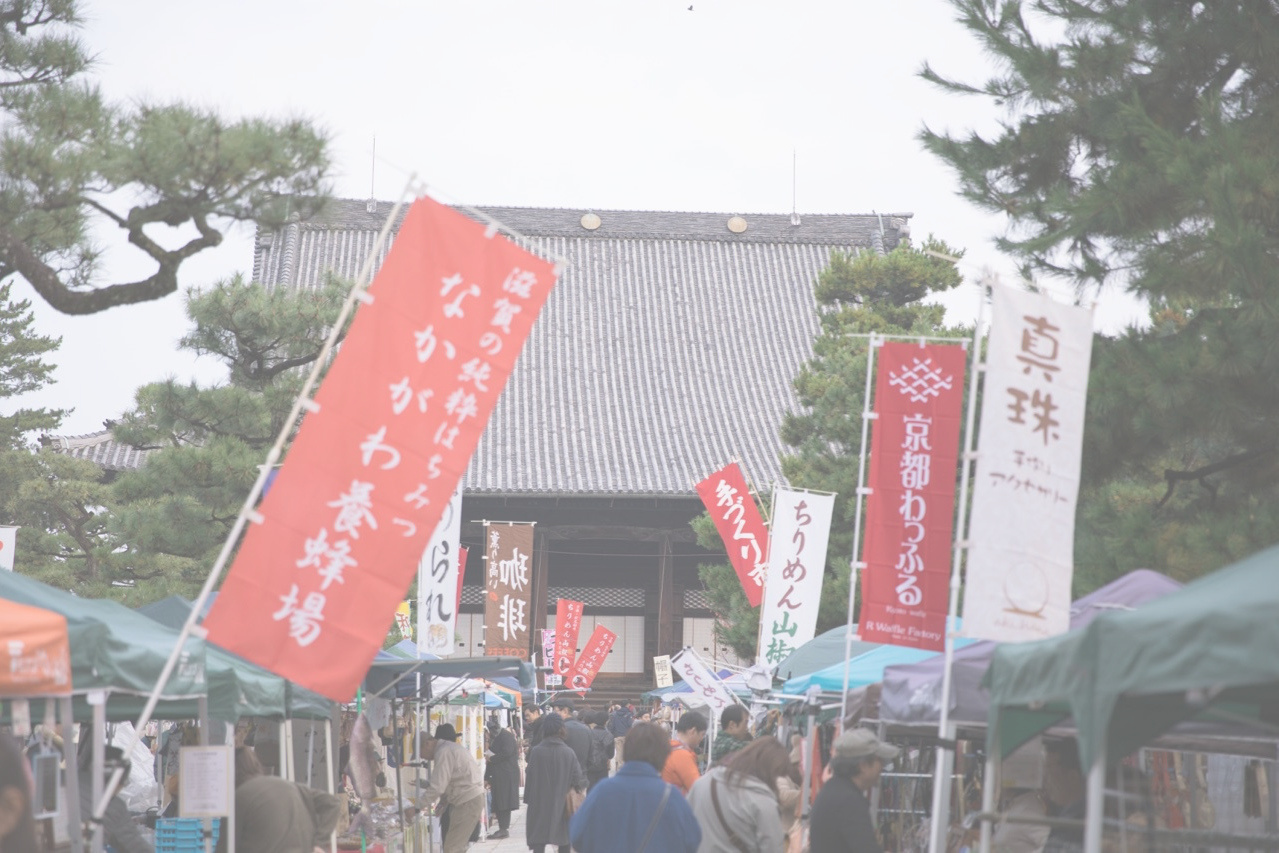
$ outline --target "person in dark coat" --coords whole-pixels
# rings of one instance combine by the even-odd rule
[[[595,711],[588,714],[585,721],[589,725],[592,742],[588,764],[585,769],[590,787],[593,788],[597,782],[608,777],[611,761],[615,752],[615,742],[613,736],[604,728],[608,721],[608,713],[603,711]]]
[[[630,728],[626,737],[624,751],[628,759],[612,778],[602,780],[593,788],[579,811],[572,817],[570,831],[573,848],[580,853],[696,853],[703,835],[691,808],[677,789],[662,780],[659,774],[671,749],[667,733],[658,726],[640,723]]]
[[[900,753],[898,748],[881,742],[871,730],[858,728],[842,733],[832,744],[831,777],[822,787],[812,807],[810,825],[810,853],[882,853],[869,808],[869,792],[877,783],[886,763],[891,761]]]
[[[525,706],[523,710],[524,726],[524,735],[529,749],[538,745],[542,738],[542,724],[545,718],[541,708],[536,705],[530,704]]]
[[[514,735],[509,729],[502,728],[495,718],[490,718],[489,726],[491,755],[488,759],[485,771],[485,780],[492,794],[492,812],[497,818],[499,830],[488,838],[508,838],[511,812],[519,808],[519,782],[518,749]]]
[[[585,724],[574,717],[574,705],[572,701],[565,698],[557,701],[553,706],[554,711],[563,719],[565,728],[564,740],[574,752],[578,759],[579,764],[584,771],[588,768],[592,741],[590,730]]]
[[[566,812],[566,796],[570,788],[585,791],[587,783],[586,777],[573,751],[564,741],[564,723],[557,715],[548,714],[542,724],[542,741],[529,752],[526,770],[525,802],[528,806],[526,814],[526,842],[533,853],[545,853],[546,845],[556,845],[560,853],[570,853],[569,818]]]

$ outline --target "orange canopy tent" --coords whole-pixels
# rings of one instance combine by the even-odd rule
[[[72,694],[70,649],[67,622],[62,614],[0,598],[0,697],[64,696]]]

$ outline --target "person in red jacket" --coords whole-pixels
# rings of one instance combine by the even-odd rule
[[[697,758],[697,753],[706,736],[708,728],[708,719],[699,712],[688,712],[681,715],[675,726],[674,737],[670,740],[671,752],[666,761],[662,774],[663,780],[677,787],[683,794],[687,795],[692,786],[700,777]]]

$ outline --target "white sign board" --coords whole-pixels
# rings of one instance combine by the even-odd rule
[[[668,688],[673,686],[673,676],[671,662],[671,657],[667,655],[653,657],[656,687],[661,688]]]
[[[0,570],[13,571],[15,563],[17,526],[0,526]]]
[[[213,746],[181,746],[179,759],[180,787],[179,809],[181,817],[221,817],[230,815],[234,791],[234,770],[233,747],[228,745]]]
[[[462,491],[460,485],[452,496],[420,560],[418,574],[417,647],[419,651],[444,656],[453,654],[457,619],[456,606],[460,567],[459,558]]]
[[[1060,303],[1045,296],[995,285],[970,524],[963,626],[965,635],[1003,642],[1031,641],[1069,630],[1075,512],[1078,491],[1086,395],[1092,343],[1092,312]]]

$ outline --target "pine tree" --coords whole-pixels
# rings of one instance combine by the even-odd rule
[[[228,122],[214,113],[183,104],[111,105],[85,76],[92,63],[76,34],[82,23],[76,0],[0,0],[0,113],[5,127],[0,136],[0,280],[18,274],[55,309],[70,314],[94,313],[115,306],[160,298],[176,290],[178,269],[190,257],[221,242],[227,224],[247,220],[276,225],[292,212],[306,216],[324,193],[329,161],[325,136],[305,121],[250,119]],[[154,272],[139,281],[110,283],[102,280],[100,226],[144,254],[154,265]],[[165,241],[157,233],[180,235]]]
[[[334,281],[315,291],[267,290],[237,276],[205,292],[189,292],[186,311],[195,328],[180,340],[180,348],[219,358],[228,367],[227,381],[208,388],[171,380],[146,385],[137,392],[134,408],[112,427],[117,440],[151,451],[144,466],[121,477],[112,488],[117,507],[113,526],[128,549],[123,556],[139,573],[165,579],[144,597],[153,598],[179,591],[191,596],[205,580],[270,449],[287,420],[292,405],[336,318],[349,287]]]
[[[783,473],[792,486],[837,493],[818,620],[818,632],[846,623],[856,493],[870,334],[971,337],[971,331],[945,325],[943,307],[922,300],[960,285],[961,279],[953,264],[926,252],[955,256],[963,254],[930,237],[919,249],[903,243],[885,255],[866,250],[852,254],[833,252],[830,265],[821,273],[814,289],[822,328],[814,342],[814,354],[794,380],[802,412],[785,417],[780,436],[793,451],[782,458]],[[700,574],[717,618],[717,638],[744,657],[754,656],[760,610],[750,608],[735,574],[729,565],[701,565]],[[708,515],[704,514],[693,522],[701,546],[715,551],[723,547]]]
[[[1077,542],[1077,592],[1141,565],[1191,577],[1278,541],[1279,493],[1279,352],[1272,327],[1279,310],[1279,147],[1279,7],[1268,0],[1036,0],[952,0],[966,28],[996,56],[1002,71],[980,85],[952,81],[928,66],[923,76],[953,93],[989,98],[1008,110],[1000,131],[985,137],[922,132],[925,145],[956,170],[963,193],[978,206],[1008,215],[1010,234],[1000,243],[1031,271],[1066,276],[1081,290],[1124,285],[1150,305],[1150,325],[1096,343],[1090,385]]]

